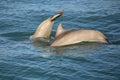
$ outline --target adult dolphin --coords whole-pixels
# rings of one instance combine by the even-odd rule
[[[52,29],[55,19],[56,19],[62,15],[64,11],[63,10],[59,10],[61,11],[58,11],[58,13],[52,17],[49,18],[43,21],[38,27],[35,32],[30,38],[32,40],[39,38],[48,38],[50,36]]]
[[[102,33],[100,31],[94,30],[64,30],[61,23],[60,25],[59,23],[59,25],[56,32],[56,36],[52,43],[51,42],[51,46],[62,46],[74,44],[82,42],[97,42],[104,43],[108,43],[107,37]]]

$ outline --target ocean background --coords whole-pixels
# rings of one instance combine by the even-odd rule
[[[0,80],[120,80],[120,0],[0,0]],[[91,29],[98,30],[104,33],[112,43],[113,44],[88,43],[80,43],[80,44],[63,47],[57,47],[59,48],[51,47],[42,42],[32,43],[29,39],[29,38],[34,32],[40,23],[49,17],[54,15],[58,11],[62,9],[64,9],[64,13],[61,17],[56,20],[52,31],[51,37],[54,38],[55,33],[57,27],[60,22],[62,22],[64,28],[69,30],[74,29]]]

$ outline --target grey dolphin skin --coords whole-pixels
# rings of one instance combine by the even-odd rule
[[[60,25],[59,23],[59,25],[56,32],[56,36],[51,45],[52,46],[62,46],[74,44],[82,42],[95,42],[104,43],[108,43],[107,39],[105,35],[99,31],[95,30],[64,30],[61,23]]]
[[[54,22],[56,19],[62,15],[64,11],[63,10],[59,10],[61,11],[58,11],[58,13],[52,17],[49,18],[43,21],[38,27],[35,32],[30,38],[32,40],[39,38],[48,38],[50,36]]]

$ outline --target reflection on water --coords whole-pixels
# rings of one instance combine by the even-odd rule
[[[44,42],[46,41],[37,40],[39,41],[35,41],[31,44],[34,44],[32,45],[40,49],[41,50],[45,50],[45,54],[44,52],[39,54],[44,57],[55,56],[67,56],[80,57],[84,56],[88,54],[93,53],[97,50],[102,48],[102,46],[103,48],[105,44],[99,43],[94,43],[84,42],[77,44],[65,46],[59,47],[51,47],[49,44],[49,42]]]

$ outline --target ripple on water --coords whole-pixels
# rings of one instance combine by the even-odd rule
[[[53,0],[29,0],[31,1],[23,0],[16,1],[14,0],[1,0],[0,5],[0,61],[0,80],[119,80],[120,68],[119,60],[120,40],[120,26],[119,28],[120,22],[119,15],[120,5],[119,0],[96,0],[92,1],[88,0],[63,0],[59,1]],[[50,16],[54,15],[59,9],[64,9],[65,13],[58,19],[56,21],[51,35],[53,40],[58,23],[62,21],[64,29],[70,29],[68,30],[75,29],[92,29],[99,30],[105,34],[112,43],[111,45],[102,44],[96,43],[82,43],[74,45],[56,48],[48,46],[41,45],[40,42],[33,44],[29,40],[29,36],[32,35],[35,30],[39,24],[41,22]]]

